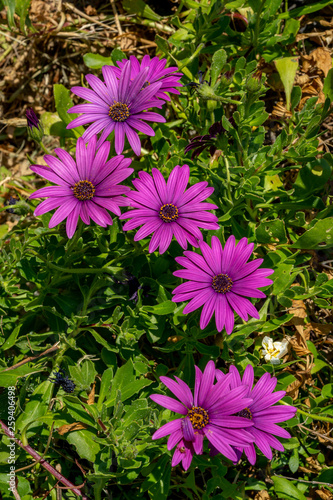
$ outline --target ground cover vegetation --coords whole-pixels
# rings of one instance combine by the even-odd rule
[[[26,0],[0,0],[1,25],[0,84],[1,129],[0,324],[0,484],[1,498],[41,499],[216,499],[333,499],[332,384],[333,211],[332,206],[333,10],[331,1],[236,0],[232,2],[184,0],[161,2],[137,0],[77,2]]]

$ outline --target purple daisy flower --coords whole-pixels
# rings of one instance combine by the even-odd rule
[[[179,80],[183,74],[179,72],[177,74],[178,67],[173,67],[165,68],[167,61],[165,58],[160,60],[157,56],[151,59],[149,55],[145,55],[140,63],[136,57],[132,55],[130,58],[132,64],[131,71],[131,80],[134,80],[141,70],[148,68],[149,70],[147,74],[146,80],[143,85],[144,88],[156,82],[161,82],[161,86],[154,96],[154,98],[159,98],[170,101],[170,98],[166,92],[177,94],[181,93],[173,87],[183,87]],[[128,61],[124,59],[121,61],[117,61],[118,67],[112,67],[117,78],[120,78],[121,72]]]
[[[213,193],[214,188],[207,186],[208,182],[201,182],[197,183],[186,190],[190,174],[189,166],[185,164],[181,167],[177,165],[170,174],[167,183],[159,170],[153,168],[152,176],[143,171],[139,172],[139,178],[132,181],[137,191],[132,191],[127,194],[131,206],[137,209],[124,213],[120,219],[132,218],[123,226],[125,231],[133,229],[143,224],[134,237],[135,242],[153,233],[149,246],[149,253],[153,252],[159,247],[160,254],[164,253],[170,245],[173,235],[183,249],[187,249],[187,240],[192,246],[198,247],[198,240],[203,240],[199,227],[212,230],[219,229],[217,222],[218,218],[213,214],[207,212],[207,210],[218,209],[216,205],[209,203],[200,203]]]
[[[268,459],[272,459],[272,448],[280,451],[284,451],[284,447],[275,436],[286,438],[291,438],[290,433],[276,424],[290,419],[294,417],[297,410],[294,406],[275,405],[279,400],[285,396],[286,392],[282,391],[273,392],[277,383],[276,377],[273,377],[268,373],[263,374],[253,388],[254,378],[254,373],[252,365],[247,365],[242,379],[235,365],[230,367],[229,372],[232,377],[228,380],[231,391],[238,387],[247,386],[247,392],[245,396],[253,400],[245,409],[237,412],[237,415],[252,421],[254,425],[247,430],[254,436],[254,442],[244,447],[236,447],[237,461],[241,458],[243,450],[244,451],[250,463],[254,465],[256,461],[256,456],[254,443]],[[225,380],[225,376],[220,370],[216,370],[216,377],[218,381]]]
[[[76,145],[76,162],[64,149],[56,148],[55,151],[59,159],[49,155],[43,156],[48,166],[34,165],[30,167],[33,172],[58,185],[41,188],[33,193],[30,198],[48,197],[48,199],[39,204],[34,213],[35,217],[41,215],[55,208],[59,207],[53,215],[49,223],[49,228],[55,227],[67,217],[66,230],[68,238],[72,237],[76,229],[79,215],[85,224],[89,224],[91,219],[99,225],[105,227],[113,223],[112,219],[107,210],[111,211],[117,215],[121,214],[119,206],[127,205],[125,198],[121,196],[129,191],[129,187],[118,184],[127,178],[133,172],[133,168],[128,168],[132,160],[118,155],[107,161],[110,149],[110,143],[106,142],[97,150],[97,136],[95,135],[89,142],[87,148],[83,139],[79,138]]]
[[[254,243],[248,244],[247,238],[242,238],[236,246],[234,236],[229,237],[223,250],[221,243],[217,237],[213,236],[211,241],[212,247],[202,241],[198,241],[202,256],[192,251],[185,251],[183,257],[176,257],[176,261],[186,269],[173,272],[175,276],[189,280],[177,287],[173,292],[175,294],[172,300],[176,303],[191,299],[183,310],[184,314],[190,313],[203,305],[200,321],[200,328],[205,329],[215,311],[216,329],[221,332],[224,326],[228,334],[232,333],[234,322],[234,310],[243,320],[248,321],[248,315],[259,319],[259,313],[250,301],[244,297],[265,298],[265,294],[256,288],[271,285],[273,280],[265,278],[275,272],[271,269],[258,269],[264,259],[257,259],[247,264],[247,261],[253,251]]]
[[[103,131],[98,142],[98,148],[114,129],[115,135],[115,148],[117,155],[121,154],[124,148],[125,135],[135,154],[140,156],[141,150],[141,145],[139,137],[135,129],[149,136],[154,136],[155,132],[150,126],[141,120],[160,122],[166,122],[165,118],[154,112],[143,111],[153,107],[162,107],[163,102],[153,97],[162,85],[160,81],[142,89],[150,69],[146,68],[138,73],[132,82],[131,79],[131,61],[127,61],[121,72],[120,79],[116,78],[112,67],[108,66],[101,67],[105,83],[93,74],[86,75],[86,79],[93,90],[82,87],[73,87],[71,92],[91,103],[76,105],[69,109],[67,113],[84,113],[79,117],[74,119],[66,128],[70,129],[93,122],[86,130],[82,136],[86,143],[94,135]]]
[[[176,376],[176,381],[164,376],[159,378],[177,398],[177,400],[167,396],[156,394],[149,396],[152,400],[163,407],[182,415],[182,417],[167,423],[155,432],[152,437],[153,440],[169,435],[167,446],[170,451],[177,444],[171,465],[175,467],[182,459],[182,465],[186,471],[189,467],[194,453],[200,455],[203,451],[203,442],[205,435],[211,445],[232,461],[238,460],[233,446],[247,446],[255,439],[243,428],[253,427],[253,422],[247,418],[232,415],[245,409],[253,400],[242,397],[248,388],[243,386],[230,390],[229,385],[231,374],[226,375],[223,379],[214,385],[215,375],[215,365],[213,361],[208,361],[204,373],[195,365],[196,375],[195,379],[194,398],[188,385]]]

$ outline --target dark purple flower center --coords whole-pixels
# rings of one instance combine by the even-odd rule
[[[246,418],[252,420],[253,416],[252,413],[249,408],[244,408],[244,409],[237,413],[236,415],[240,417]]]
[[[175,205],[171,204],[166,204],[162,206],[161,207],[159,213],[159,217],[165,222],[169,223],[174,221],[178,219],[179,215],[179,213],[178,209]]]
[[[109,113],[108,113],[112,120],[118,122],[122,122],[126,121],[127,118],[129,118],[130,114],[129,108],[127,104],[120,102],[115,102],[109,109]]]
[[[200,407],[192,407],[188,412],[187,416],[190,420],[194,429],[201,429],[205,427],[209,422],[209,417],[207,411]]]
[[[224,294],[230,290],[233,284],[233,282],[231,278],[226,274],[218,274],[213,277],[212,282],[212,287],[216,292]]]
[[[73,192],[74,196],[81,201],[84,201],[89,200],[93,198],[95,193],[95,187],[91,182],[86,180],[83,180],[78,182],[74,185]]]

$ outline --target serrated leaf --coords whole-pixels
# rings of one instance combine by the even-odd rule
[[[66,439],[69,443],[75,446],[80,457],[89,460],[90,462],[94,462],[97,454],[100,450],[100,445],[94,441],[95,433],[87,429],[83,430],[70,432]]]
[[[105,403],[106,407],[113,406],[116,400],[117,392],[120,391],[121,393],[121,401],[124,402],[138,392],[143,388],[151,384],[153,382],[145,378],[143,379],[135,379],[135,372],[132,360],[130,358],[126,364],[119,368],[118,369],[112,381],[111,391],[110,396]]]
[[[227,59],[227,55],[224,49],[220,49],[214,53],[212,60],[211,69],[211,85],[214,86],[217,80],[217,79],[226,63]]]
[[[157,34],[155,37],[155,43],[156,43],[158,47],[163,53],[168,54],[170,50],[169,42]]]

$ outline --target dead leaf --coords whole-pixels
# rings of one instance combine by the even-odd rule
[[[323,500],[332,500],[333,496],[331,492],[330,491],[323,488],[321,489],[319,491],[319,489],[315,491],[316,495]]]
[[[304,343],[299,341],[302,339],[298,339],[297,336],[297,335],[290,338],[288,338],[289,342],[291,345],[297,356],[302,357],[300,356],[305,356],[311,354],[311,351],[306,347],[302,345]]]
[[[307,324],[305,328],[304,333],[306,336],[310,336],[311,331],[318,335],[327,335],[332,332],[333,332],[333,325],[331,324],[326,324],[316,323],[310,322],[312,323]]]
[[[298,380],[296,380],[290,384],[286,389],[286,394],[291,397],[292,397],[293,400],[296,400],[298,396],[299,392],[299,389],[302,385],[302,381]]]
[[[87,404],[89,405],[94,404],[95,394],[95,389],[96,381],[95,383],[94,381],[93,386],[90,393],[88,397]]]
[[[267,490],[261,490],[255,495],[254,500],[270,500],[271,497],[270,496]]]
[[[67,424],[63,425],[57,429],[57,431],[60,435],[64,435],[65,433],[83,429],[87,429],[88,426],[87,425],[80,422],[75,422],[71,424]]]
[[[303,71],[306,73],[310,72],[313,73],[314,67],[321,71],[326,78],[328,72],[332,67],[332,59],[330,53],[327,49],[322,47],[318,47],[318,48],[311,52],[311,54],[302,56],[303,65],[302,66]]]

